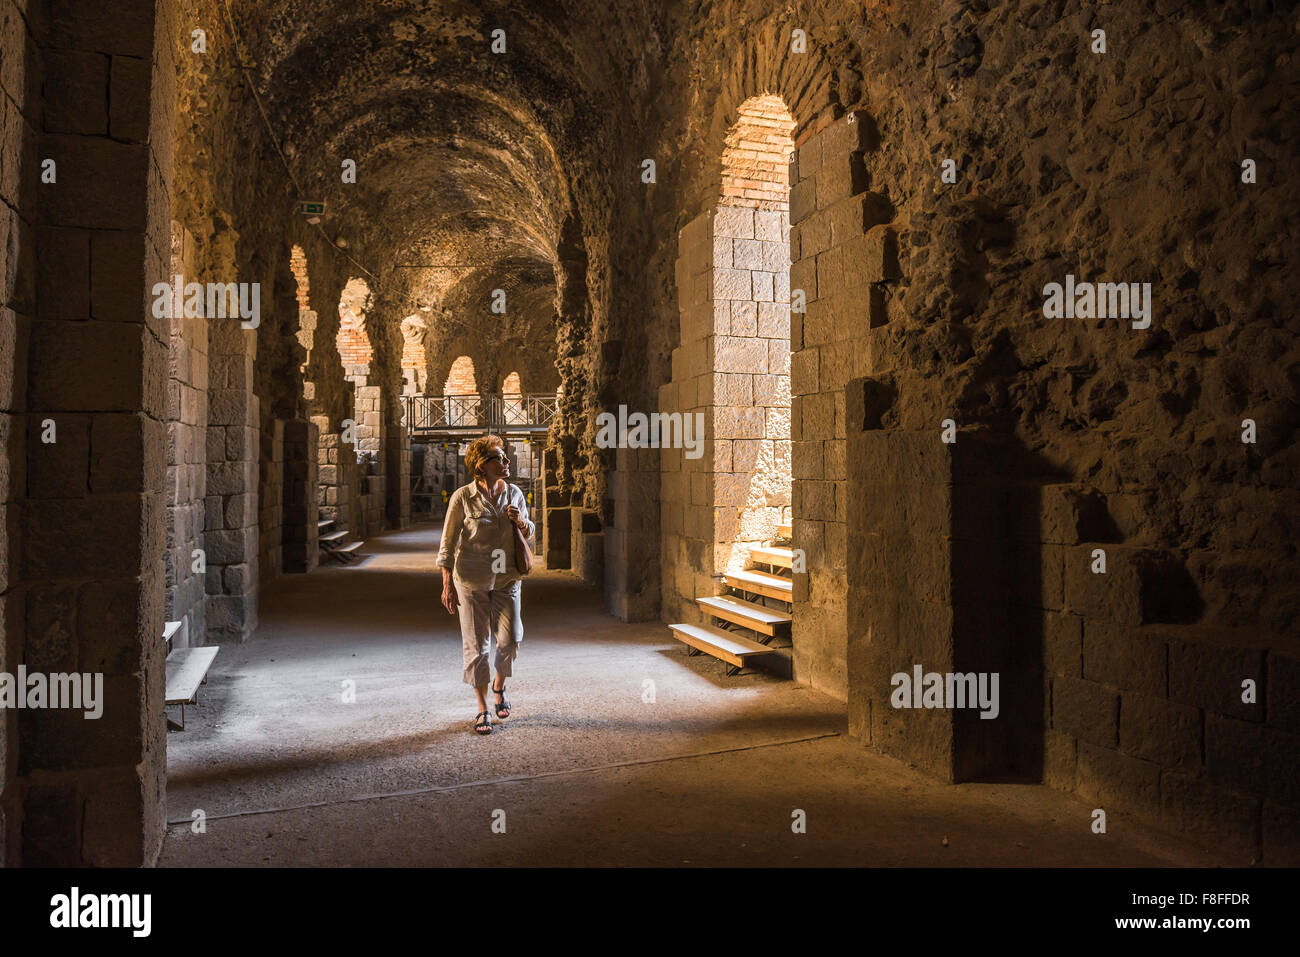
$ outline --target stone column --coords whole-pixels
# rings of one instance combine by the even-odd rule
[[[253,366],[256,353],[256,331],[243,329],[236,319],[213,319],[209,320],[210,376],[207,459],[206,536],[208,638],[214,641],[244,641],[256,627],[259,572],[259,400],[253,390]],[[220,277],[221,281],[235,281],[236,275]]]
[[[364,518],[364,529],[367,537],[383,530],[386,507],[386,463],[383,445],[384,431],[382,387],[375,385],[364,385],[357,388],[355,405],[357,420],[357,450],[366,461],[365,476],[362,483],[362,511]]]
[[[317,487],[318,483],[318,428],[315,423],[302,420],[290,420],[284,423],[283,554],[285,573],[308,573],[319,564]]]
[[[543,454],[544,469],[545,501],[542,517],[544,528],[545,560],[547,569],[567,569],[571,567],[571,526],[570,493],[558,487],[558,464],[555,449],[548,447]]]
[[[2,752],[4,838],[6,862],[31,866],[148,866],[157,859],[164,827],[165,722],[163,645],[168,321],[153,315],[151,289],[169,273],[170,143],[174,76],[170,42],[180,25],[157,22],[153,0],[123,0],[112,5],[77,4],[75,17],[31,16],[36,43],[24,42],[24,20],[7,20],[4,83],[9,117],[3,141],[5,157],[25,157],[24,192],[0,205],[20,210],[18,224],[7,218],[6,249],[17,256],[19,282],[6,286],[0,318],[28,348],[13,385],[25,387],[25,421],[0,420],[0,438],[26,438],[26,463],[0,478],[0,502],[21,496],[20,550],[9,548],[0,582],[6,601],[4,670],[102,674],[102,717],[90,721],[77,709],[5,710]],[[38,183],[36,157],[55,161],[56,183]],[[39,244],[41,269],[33,305],[31,239]],[[34,316],[26,335],[12,316]],[[10,137],[33,137],[37,149],[11,141]],[[17,355],[0,355],[0,366],[11,367]],[[18,396],[10,395],[0,407],[12,409]]]

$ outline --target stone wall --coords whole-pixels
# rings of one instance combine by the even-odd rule
[[[27,485],[24,474],[27,455],[27,358],[31,326],[37,315],[36,245],[38,224],[33,172],[38,168],[36,145],[42,129],[40,94],[42,67],[37,39],[27,19],[29,0],[0,2],[0,200],[0,671],[14,673],[22,656],[24,599],[20,561],[20,532]],[[22,781],[19,766],[18,711],[0,710],[0,862],[17,861],[21,855]],[[85,283],[69,284],[56,262],[40,273],[40,286],[53,296],[61,287],[76,293],[67,304],[70,319],[87,311]],[[80,242],[74,248],[75,279],[85,280],[88,248]]]
[[[849,379],[870,367],[870,345],[863,333],[886,323],[885,304],[898,277],[896,238],[888,224],[892,210],[885,196],[869,190],[863,155],[876,147],[872,121],[864,114],[850,113],[799,144],[791,169],[790,285],[792,294],[805,301],[804,311],[790,314],[790,368],[794,546],[804,552],[809,574],[794,576],[794,675],[843,700],[847,695],[847,614],[845,581],[833,570],[846,567],[846,437],[844,388]]]
[[[182,302],[173,302],[170,322],[167,426],[168,434],[167,483],[166,617],[168,621],[183,620],[186,624],[173,641],[174,648],[203,643],[206,635],[206,575],[196,572],[196,552],[204,550],[208,405],[208,322],[201,317],[186,316]],[[172,223],[171,273],[189,276],[199,273],[199,257],[193,236],[179,224]]]

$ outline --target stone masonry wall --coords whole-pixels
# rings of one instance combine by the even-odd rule
[[[185,620],[186,626],[171,644],[175,648],[202,643],[206,634],[206,576],[195,572],[195,551],[204,547],[208,402],[208,327],[205,318],[184,316],[183,302],[173,302],[169,346],[167,495],[166,612],[168,621]],[[198,255],[193,236],[181,224],[173,223],[171,258],[172,274],[193,275],[198,272]]]
[[[37,169],[36,141],[42,125],[40,90],[42,67],[36,37],[28,21],[29,0],[0,1],[0,237],[0,671],[14,674],[22,652],[24,599],[19,568],[21,526],[25,491],[27,360],[30,330],[37,311],[36,239],[37,215],[33,171]],[[0,711],[0,863],[18,859],[21,846],[21,780],[18,764],[17,711]],[[55,266],[41,272],[40,285],[54,293],[64,280]],[[69,303],[78,312],[84,313],[86,305]],[[74,259],[85,270],[84,255]]]
[[[843,700],[847,695],[847,612],[845,582],[835,570],[846,567],[846,470],[844,386],[870,366],[870,345],[864,348],[863,331],[884,325],[891,284],[897,279],[896,239],[888,224],[892,210],[885,197],[869,190],[863,155],[876,147],[871,121],[863,114],[851,113],[801,142],[791,165],[790,287],[792,296],[802,293],[806,307],[790,316],[790,368],[794,546],[805,553],[809,574],[794,576],[794,675]]]

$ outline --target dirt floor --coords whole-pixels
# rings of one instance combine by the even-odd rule
[[[460,630],[439,605],[435,527],[426,525],[369,540],[364,563],[278,579],[262,591],[260,627],[248,644],[222,647],[197,706],[186,708],[187,729],[168,735],[168,830],[160,866],[296,865],[329,866],[525,865],[1142,866],[1214,864],[1211,854],[1112,814],[1106,835],[1091,833],[1091,806],[1045,787],[1005,784],[944,785],[847,737],[844,705],[805,686],[756,673],[725,678],[721,661],[688,656],[662,623],[624,624],[604,613],[599,593],[564,572],[539,572],[524,585],[524,639],[508,693],[515,713],[483,738],[471,732],[476,702],[461,678]],[[807,824],[802,834],[791,828],[799,812]],[[197,810],[203,811],[204,831],[194,834]]]

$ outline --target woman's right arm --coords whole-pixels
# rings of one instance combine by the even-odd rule
[[[437,565],[443,569],[448,575],[454,567],[456,546],[463,527],[464,510],[461,492],[458,490],[453,493],[449,502],[444,524],[437,560]]]
[[[463,515],[462,498],[458,490],[452,496],[448,506],[437,562],[442,571],[442,604],[449,614],[456,614],[459,600],[452,578],[456,545],[463,526]]]

